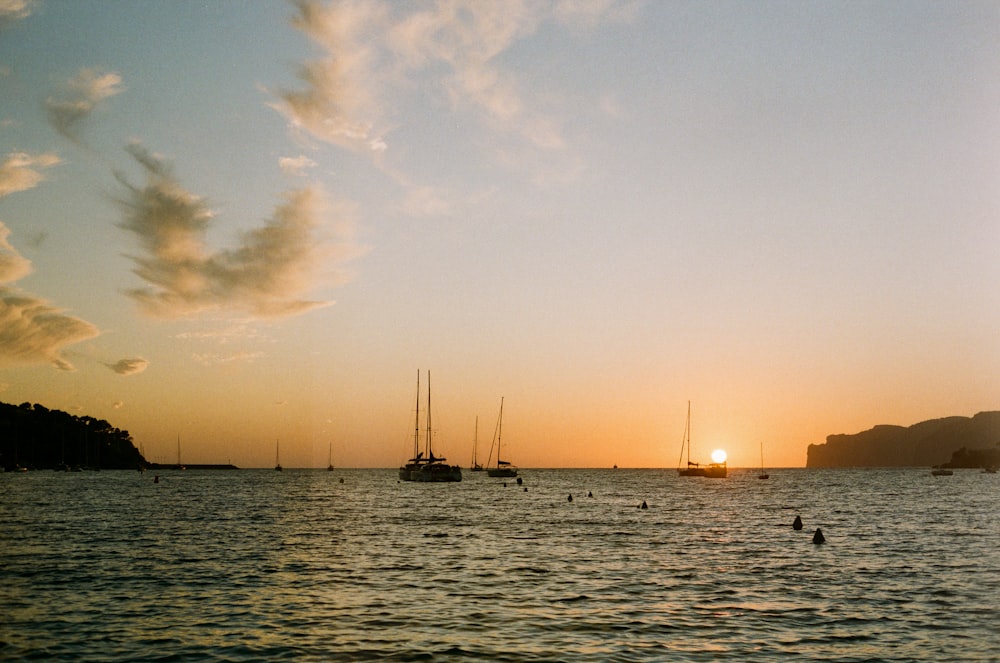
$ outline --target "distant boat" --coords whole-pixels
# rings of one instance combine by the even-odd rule
[[[982,473],[986,473],[993,474],[997,473],[997,468],[994,466],[987,466],[982,469]]]
[[[502,396],[494,444],[491,448],[490,458],[491,457],[494,445],[497,452],[497,462],[496,466],[487,468],[488,477],[507,478],[517,477],[518,471],[509,461],[500,460],[501,451],[503,403],[504,400]]]
[[[679,463],[678,472],[679,476],[692,476],[712,478],[727,478],[727,467],[725,461],[721,463],[711,463],[704,465],[690,461],[690,434],[691,430],[690,421],[690,402],[689,400],[684,437],[682,442],[681,459],[679,459]],[[686,467],[680,467],[680,462],[685,456],[685,452],[687,457]]]
[[[330,443],[329,450],[329,457],[327,471],[333,471],[334,467],[332,463],[332,443]]]
[[[769,474],[764,471],[763,457],[762,442],[761,444],[761,473],[758,475],[758,479],[764,480],[769,479]]]
[[[931,474],[935,476],[952,476],[954,472],[950,469],[940,468],[933,468]]]
[[[424,452],[419,450],[419,434],[420,430],[419,407],[419,369],[417,375],[417,406],[414,439],[414,456],[399,469],[399,478],[404,481],[427,482],[460,482],[462,478],[460,465],[447,465],[445,457],[434,457],[432,446],[430,374],[428,370],[428,385],[425,448]]]
[[[276,439],[276,465],[274,469],[277,471],[284,471],[280,463],[279,456],[279,443]]]
[[[480,472],[484,470],[483,466],[477,462],[478,429],[478,417],[477,415],[476,420],[472,459],[470,470],[474,472]]]

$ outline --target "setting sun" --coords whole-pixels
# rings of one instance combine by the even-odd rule
[[[711,454],[711,458],[713,462],[718,463],[724,463],[727,458],[727,454],[724,450],[720,449],[715,449]]]

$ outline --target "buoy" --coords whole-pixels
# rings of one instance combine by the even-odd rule
[[[817,528],[814,534],[812,541],[815,544],[820,544],[825,543],[825,538],[820,528]]]
[[[588,491],[588,497],[591,498],[593,497],[593,495],[591,491]]]
[[[800,516],[796,516],[794,521],[792,525],[793,529],[798,531],[803,529],[803,524],[801,519]]]
[[[516,482],[519,486],[522,485],[523,481],[521,477],[517,477]]]
[[[647,502],[644,500],[641,505],[641,509],[646,510],[644,509],[648,509]]]
[[[157,474],[156,476],[155,474],[153,483],[159,483],[159,478]]]
[[[528,492],[528,488],[526,487],[523,488],[524,492]]]
[[[572,502],[573,500],[573,498],[571,494],[569,494],[568,499],[569,502]]]

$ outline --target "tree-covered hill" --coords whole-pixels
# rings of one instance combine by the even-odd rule
[[[77,416],[58,410],[50,410],[39,404],[23,403],[17,406],[0,402],[0,464],[7,472],[18,468],[39,469],[66,469],[77,468],[100,469],[136,469],[146,464],[128,432],[115,427],[106,421],[87,416]]]

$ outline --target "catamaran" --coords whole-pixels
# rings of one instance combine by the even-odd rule
[[[425,447],[424,451],[419,450],[420,419],[419,414],[419,369],[417,375],[417,405],[414,438],[414,456],[399,468],[399,479],[404,481],[427,482],[458,482],[462,480],[461,469],[459,465],[448,465],[445,457],[435,457],[432,448],[431,403],[430,374],[428,370],[428,384]]]

